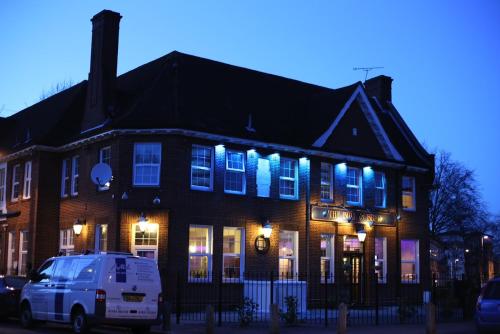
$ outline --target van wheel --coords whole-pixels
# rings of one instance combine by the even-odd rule
[[[137,334],[146,333],[150,333],[150,326],[140,326],[136,327],[131,327],[132,333]]]
[[[85,313],[80,307],[73,312],[72,317],[72,322],[73,332],[79,334],[88,333],[89,329],[87,318]]]
[[[25,303],[22,304],[20,314],[20,318],[21,326],[24,328],[32,328],[34,324],[31,308],[29,304],[25,302]]]

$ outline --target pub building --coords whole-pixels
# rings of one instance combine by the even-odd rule
[[[25,275],[30,267],[37,267],[48,257],[88,251],[121,251],[156,259],[166,286],[167,296],[175,291],[175,276],[195,286],[216,284],[214,277],[220,274],[223,284],[245,285],[253,273],[272,273],[277,281],[295,281],[302,286],[318,284],[324,279],[334,284],[347,280],[360,290],[353,295],[361,296],[376,276],[379,289],[390,291],[410,284],[425,292],[429,287],[428,195],[433,178],[434,157],[421,146],[392,103],[391,77],[379,76],[341,88],[333,89],[189,55],[175,51],[118,76],[116,71],[120,14],[106,10],[93,17],[90,70],[88,79],[12,115],[0,119],[0,273]],[[98,184],[89,176],[97,164],[109,165],[113,177]]]

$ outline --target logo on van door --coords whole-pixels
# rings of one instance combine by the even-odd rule
[[[126,283],[126,259],[124,258],[115,258],[116,276],[116,282],[125,283]]]

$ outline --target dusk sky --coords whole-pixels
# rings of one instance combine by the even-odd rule
[[[39,101],[40,95],[62,81],[77,83],[87,78],[90,60],[91,28],[90,18],[103,9],[110,9],[121,13],[118,72],[123,73],[174,50],[333,88],[344,86],[364,79],[364,72],[353,71],[353,67],[384,66],[383,70],[373,70],[368,76],[383,74],[393,77],[393,101],[405,120],[422,143],[431,150],[445,150],[468,167],[475,170],[488,206],[492,212],[500,214],[500,98],[500,1],[233,1],[1,1],[0,9],[0,116],[5,117]]]

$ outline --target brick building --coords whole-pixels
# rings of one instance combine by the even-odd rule
[[[426,289],[429,282],[428,195],[433,178],[434,158],[424,150],[392,104],[391,77],[381,76],[338,89],[331,89],[185,54],[175,51],[117,77],[116,71],[120,14],[104,10],[93,18],[91,65],[88,79],[11,116],[0,119],[0,272],[25,274],[31,263],[36,268],[46,257],[88,250],[129,251],[137,255],[155,258],[165,278],[180,272],[188,274],[186,280],[210,282],[211,273],[221,273],[225,283],[240,283],[247,272],[274,272],[302,282],[313,276],[347,277],[356,284],[361,282],[363,274],[377,272],[380,288],[389,290],[407,283]],[[111,166],[113,178],[108,184],[95,185],[89,177],[92,167],[100,162]]]

